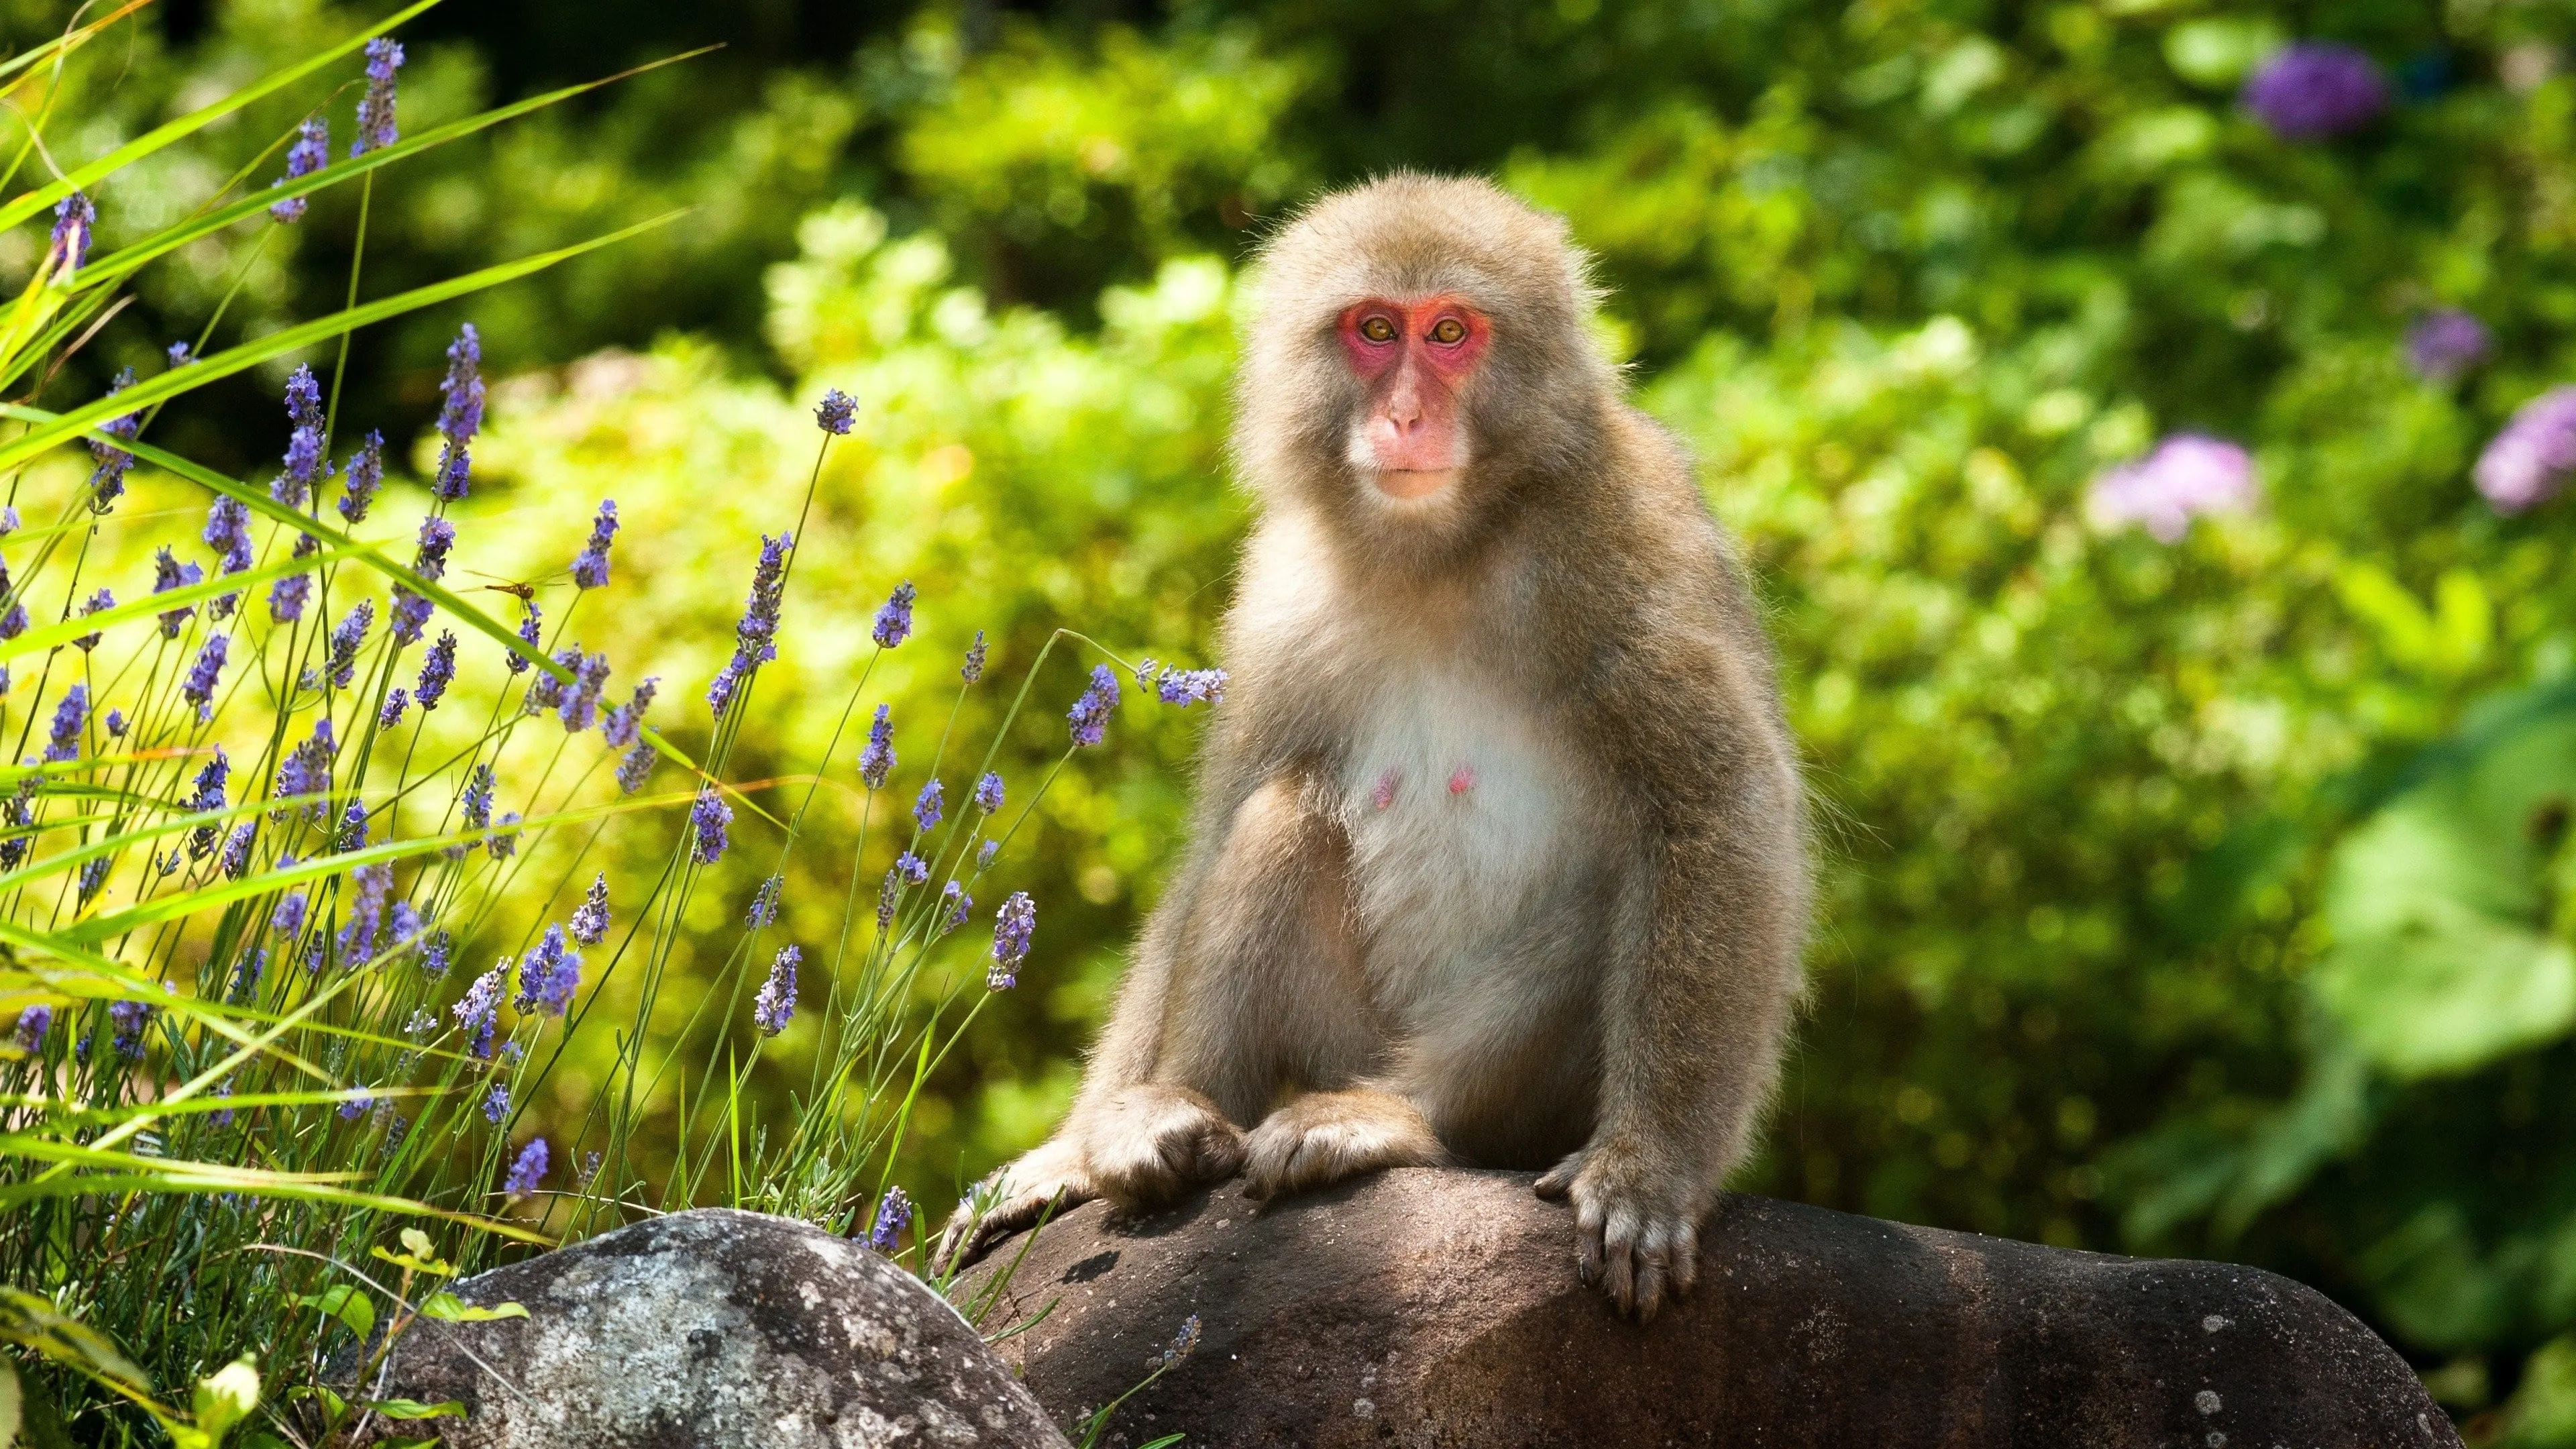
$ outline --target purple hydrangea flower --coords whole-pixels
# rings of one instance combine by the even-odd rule
[[[860,757],[860,771],[866,787],[873,792],[885,784],[896,764],[896,756],[891,741],[890,706],[881,703],[876,709],[865,746]]]
[[[511,1109],[511,1096],[506,1083],[495,1080],[489,1084],[482,1110],[487,1122],[499,1126],[508,1116]]]
[[[880,647],[893,648],[903,643],[911,634],[913,626],[913,611],[917,592],[912,582],[906,581],[898,584],[877,614],[872,629],[872,638]]]
[[[1026,891],[1019,891],[1008,897],[997,914],[988,978],[988,990],[1005,990],[1015,985],[1017,970],[1031,950],[1035,921],[1034,903]]]
[[[834,435],[845,435],[851,430],[855,411],[855,400],[837,388],[828,388],[816,410],[817,423],[822,430]]]
[[[541,1137],[532,1140],[520,1153],[508,1171],[504,1183],[504,1195],[513,1202],[534,1195],[548,1168],[549,1151],[546,1141]]]
[[[466,1035],[470,1053],[481,1060],[492,1056],[494,1030],[505,985],[505,977],[509,963],[505,960],[476,979],[451,1010],[459,1026]]]
[[[371,600],[361,599],[330,633],[323,672],[334,688],[347,689],[352,682],[358,654],[373,623],[374,607]]]
[[[204,577],[203,565],[192,561],[183,564],[178,561],[170,548],[165,545],[158,549],[155,559],[155,581],[152,592],[156,595],[200,583]],[[163,639],[176,639],[187,619],[195,614],[196,608],[192,603],[160,612],[157,616]]]
[[[207,639],[183,680],[181,692],[184,700],[196,706],[199,721],[203,723],[211,720],[213,695],[228,660],[229,635],[215,634]]]
[[[591,533],[584,548],[572,564],[571,572],[577,588],[587,590],[604,586],[610,580],[610,544],[619,526],[615,500],[602,500]]]
[[[2410,330],[2405,343],[2409,365],[2421,378],[2442,383],[2453,381],[2485,359],[2491,347],[2491,335],[2477,317],[2458,308],[2437,308],[2423,315]]]
[[[2249,454],[2238,444],[2200,434],[2179,433],[2168,436],[2144,459],[2103,473],[2093,483],[2089,502],[2094,516],[2105,524],[2140,523],[2157,540],[2169,544],[2181,541],[2193,517],[2205,514],[2244,511],[2253,505],[2258,491]]]
[[[2286,47],[2258,68],[2244,87],[2242,103],[2278,136],[2290,140],[2316,140],[2347,133],[2366,125],[2386,108],[2389,100],[2387,85],[2377,64],[2353,47],[2327,42],[2302,42]]]
[[[776,657],[775,636],[779,621],[787,560],[793,543],[792,534],[782,533],[773,538],[764,534],[763,547],[744,614],[737,625],[737,646],[730,660],[711,685],[707,697],[714,714],[721,719],[738,691],[757,669]]]
[[[367,83],[356,114],[356,137],[349,152],[353,159],[371,150],[393,145],[399,136],[396,120],[396,73],[405,62],[404,47],[398,42],[382,37],[369,40],[364,49]]]
[[[631,795],[637,792],[647,783],[658,760],[658,754],[650,744],[639,742],[622,757],[614,775],[622,793]]]
[[[54,285],[69,286],[89,254],[96,216],[95,206],[84,193],[74,190],[56,203],[54,224],[48,244],[48,256],[55,264]]]
[[[312,174],[327,165],[329,144],[327,120],[318,113],[306,118],[298,127],[296,140],[287,148],[285,176],[272,183],[273,188]],[[275,223],[290,224],[299,221],[307,209],[307,197],[300,195],[280,200],[268,208]]]
[[[461,816],[469,830],[483,830],[489,826],[496,782],[493,766],[487,762],[478,764],[471,770],[460,796]]]
[[[382,434],[372,429],[345,465],[342,496],[336,506],[343,518],[352,525],[362,522],[369,511],[383,480]]]
[[[2555,496],[2576,469],[2576,384],[2558,386],[2522,406],[2482,452],[2473,472],[2478,489],[2499,513],[2514,515]]]
[[[1078,747],[1096,746],[1104,738],[1106,726],[1119,699],[1120,687],[1116,676],[1107,665],[1097,665],[1091,672],[1089,686],[1068,712],[1073,744]]]
[[[424,713],[435,710],[453,679],[458,638],[453,632],[443,630],[439,639],[432,645],[419,673],[414,690],[414,697]]]
[[[913,1205],[904,1190],[898,1186],[890,1186],[880,1204],[868,1237],[869,1246],[881,1254],[891,1254],[898,1246],[901,1235],[910,1224],[914,1214]]]
[[[776,921],[783,888],[783,875],[773,874],[764,879],[757,891],[747,914],[747,924],[754,928],[765,928]]]
[[[481,425],[486,388],[479,374],[480,354],[479,335],[471,323],[462,326],[459,337],[447,350],[448,370],[439,387],[445,398],[437,426],[444,439],[441,458],[432,480],[433,497],[444,504],[463,500],[470,489],[468,444]]]
[[[65,763],[78,758],[90,707],[88,689],[84,683],[73,683],[59,702],[50,727],[48,744],[43,756],[45,763]]]
[[[311,488],[331,473],[323,454],[323,429],[325,421],[318,381],[309,365],[299,365],[289,378],[284,399],[292,430],[282,472],[271,486],[272,499],[289,508],[304,508]]]
[[[595,946],[603,940],[610,924],[610,902],[608,884],[602,871],[597,874],[583,901],[571,915],[570,929],[573,940],[584,946]]]
[[[16,1044],[24,1051],[31,1053],[38,1051],[50,1029],[54,1013],[50,1006],[39,1004],[25,1008],[18,1019],[14,1032]]]
[[[310,597],[312,580],[308,571],[281,577],[272,585],[269,595],[269,605],[274,623],[287,624],[299,622]],[[320,551],[319,541],[310,534],[299,534],[290,557],[299,559],[312,557]]]
[[[133,454],[109,443],[94,439],[88,442],[96,463],[90,481],[90,508],[95,513],[106,513],[125,490],[125,477],[133,461]],[[141,413],[124,414],[99,425],[99,432],[130,442],[140,431]],[[125,368],[111,383],[107,395],[113,396],[131,385],[134,380],[133,369]]]
[[[977,808],[987,814],[995,813],[1002,807],[1005,797],[1005,789],[1002,777],[997,773],[988,772],[980,778],[973,792],[972,801]]]
[[[797,967],[801,959],[801,950],[795,944],[781,946],[774,959],[767,978],[756,997],[753,1015],[756,1026],[764,1036],[775,1036],[785,1029],[795,1013],[797,1002]]]
[[[658,691],[658,677],[648,677],[636,687],[627,703],[604,711],[601,722],[603,737],[610,746],[623,749],[636,745],[640,739],[643,718]]]
[[[971,685],[979,680],[985,669],[987,657],[987,647],[985,631],[978,630],[970,647],[966,652],[960,673],[964,682]]]
[[[700,865],[711,865],[721,858],[728,846],[728,829],[734,813],[712,785],[702,788],[691,809],[691,822],[696,835],[691,857]]]
[[[935,827],[941,819],[944,811],[944,794],[942,784],[935,778],[927,782],[918,796],[913,811],[918,832],[926,833]]]

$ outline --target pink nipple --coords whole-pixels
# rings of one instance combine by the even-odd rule
[[[1460,764],[1449,778],[1447,788],[1452,795],[1462,795],[1474,788],[1478,781],[1478,777],[1472,765]]]
[[[1375,808],[1381,811],[1388,809],[1393,802],[1399,779],[1398,772],[1391,767],[1376,780],[1371,792],[1371,800]]]

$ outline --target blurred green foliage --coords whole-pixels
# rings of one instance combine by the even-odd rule
[[[1304,194],[1394,164],[1483,169],[1570,217],[1610,290],[1605,328],[1651,408],[1697,448],[1714,506],[1744,536],[1780,647],[1829,849],[1811,1012],[1765,1155],[1740,1185],[1853,1210],[2098,1248],[2214,1254],[2281,1268],[2333,1291],[2412,1354],[2477,1442],[2576,1443],[2576,957],[2568,799],[2576,794],[2576,595],[2566,503],[2500,519],[2469,486],[2469,462],[2516,405],[2576,373],[2576,18],[2561,4],[2112,0],[2107,3],[1277,0],[1140,7],[754,7],[729,20],[641,4],[625,27],[565,4],[452,8],[419,41],[405,124],[725,38],[736,44],[415,165],[377,190],[371,291],[696,204],[683,224],[473,304],[497,370],[528,374],[497,394],[459,564],[514,579],[563,569],[599,496],[627,510],[619,566],[651,578],[650,596],[577,632],[691,698],[723,653],[760,528],[784,526],[806,464],[799,408],[826,384],[860,398],[858,445],[834,456],[751,756],[801,762],[825,742],[872,603],[900,576],[922,584],[924,632],[880,675],[908,762],[933,750],[957,651],[986,628],[1006,674],[1061,623],[1122,649],[1202,662],[1247,506],[1223,481],[1233,275],[1263,226]],[[936,1080],[906,1153],[925,1200],[1045,1131],[1175,838],[1195,720],[1139,708],[1055,787],[1022,880],[1042,901],[1036,961]],[[296,234],[208,247],[99,337],[90,385],[246,276],[228,326],[256,331],[335,301],[355,216],[328,198]],[[2266,501],[2169,545],[2087,520],[2086,482],[2181,427],[2230,435],[2254,451]],[[2357,44],[2398,78],[2391,113],[2344,140],[2282,142],[2235,104],[2248,67],[2289,37]],[[130,61],[167,98],[353,18],[300,0],[241,0],[189,12]],[[380,331],[352,415],[408,437],[425,421],[446,312]],[[2418,380],[2400,354],[2405,327],[2434,304],[2470,308],[2495,332],[2494,357],[2454,384]],[[1050,750],[1079,665],[1063,658],[1009,749],[1015,787]],[[218,460],[276,381],[172,410]],[[791,925],[838,909],[820,880],[791,884]],[[162,202],[110,189],[101,234]],[[59,7],[20,0],[11,25],[32,35]],[[190,162],[217,177],[265,142]],[[282,131],[306,97],[242,135]]]

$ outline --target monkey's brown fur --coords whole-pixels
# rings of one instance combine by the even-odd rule
[[[1264,253],[1237,401],[1236,461],[1264,505],[1224,634],[1230,693],[1211,723],[1187,861],[1146,927],[1076,1103],[1056,1137],[1007,1168],[988,1212],[951,1223],[941,1256],[968,1258],[1061,1200],[1104,1196],[1138,1209],[1242,1170],[1262,1198],[1389,1165],[1452,1162],[1548,1170],[1538,1190],[1574,1202],[1582,1273],[1646,1315],[1695,1278],[1695,1227],[1750,1144],[1799,995],[1809,887],[1802,788],[1778,704],[1772,657],[1731,544],[1709,515],[1674,441],[1623,399],[1617,373],[1591,342],[1585,264],[1558,221],[1479,181],[1399,175],[1324,199],[1284,229]],[[1448,295],[1490,318],[1492,345],[1457,398],[1469,462],[1441,497],[1395,503],[1369,489],[1347,443],[1368,394],[1336,349],[1336,317],[1361,299]]]

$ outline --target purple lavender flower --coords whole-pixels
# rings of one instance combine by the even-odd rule
[[[345,1121],[355,1121],[376,1105],[376,1100],[370,1089],[364,1086],[352,1088],[353,1095],[343,1101],[337,1110],[338,1116]]]
[[[52,1022],[54,1013],[50,1006],[39,1004],[24,1009],[17,1021],[14,1034],[16,1043],[21,1050],[30,1053],[40,1050]]]
[[[965,891],[961,883],[952,879],[944,884],[941,895],[943,913],[939,929],[943,935],[964,925],[971,915],[974,900]]]
[[[362,800],[351,799],[341,817],[334,837],[333,850],[344,853],[360,849],[366,844],[369,813]]]
[[[228,660],[229,634],[215,634],[207,639],[183,680],[182,689],[183,699],[196,706],[199,721],[203,723],[211,720],[213,695]]]
[[[766,535],[745,612],[737,625],[737,646],[731,659],[711,685],[707,697],[715,716],[721,720],[737,692],[762,665],[776,658],[775,634],[778,627],[787,559],[793,542],[792,535],[785,533],[773,537]]]
[[[876,709],[865,746],[860,757],[860,771],[866,787],[872,792],[885,784],[896,764],[896,756],[891,741],[890,706],[881,703]]]
[[[227,879],[239,880],[249,867],[251,848],[256,838],[256,821],[244,821],[234,825],[218,858],[218,868]]]
[[[388,917],[388,935],[395,946],[408,946],[420,938],[426,923],[420,911],[409,901],[400,901],[393,904]]]
[[[84,729],[88,720],[90,706],[87,685],[74,682],[60,700],[50,728],[48,745],[43,757],[46,763],[65,763],[78,758]]]
[[[691,809],[691,822],[695,832],[693,858],[699,865],[711,865],[721,858],[728,846],[728,830],[734,813],[711,784],[702,788]]]
[[[421,954],[421,966],[424,973],[430,976],[443,976],[450,966],[454,940],[447,930],[439,929],[429,933],[423,943]]]
[[[239,573],[249,568],[253,561],[249,530],[250,513],[246,504],[229,497],[218,497],[210,507],[207,523],[202,535],[205,542],[216,551],[218,575]],[[214,600],[207,611],[211,619],[222,620],[232,616],[240,601],[239,593],[227,593]]]
[[[542,1137],[531,1140],[518,1156],[505,1177],[504,1194],[511,1201],[517,1201],[535,1194],[548,1168],[549,1151],[546,1141]]]
[[[520,967],[520,991],[515,1004],[522,1013],[540,1006],[548,1016],[564,1016],[578,987],[582,957],[568,948],[563,926],[549,925],[537,949],[523,956]]]
[[[505,811],[499,818],[494,832],[485,841],[486,852],[495,861],[509,858],[516,852],[517,832],[511,828],[518,824],[522,817],[517,811]]]
[[[210,760],[202,767],[194,779],[192,793],[182,807],[184,813],[195,814],[223,810],[228,802],[229,757],[221,746],[216,745]],[[201,859],[214,852],[221,829],[215,824],[196,827],[190,834],[187,851],[191,859]]]
[[[2499,513],[2515,515],[2553,497],[2576,471],[2576,384],[2558,386],[2523,405],[2483,451],[2473,471],[2477,487]]]
[[[496,1080],[489,1084],[482,1110],[487,1122],[499,1126],[509,1114],[511,1109],[511,1095],[506,1083]]]
[[[2203,514],[2244,511],[2254,504],[2257,489],[2250,457],[2242,446],[2194,432],[2169,435],[2145,459],[2103,473],[2093,482],[2089,504],[2096,519],[2106,524],[2138,522],[2157,540],[2169,544],[2181,541],[2193,517]]]
[[[475,980],[451,1010],[460,1028],[466,1034],[470,1053],[481,1060],[492,1056],[494,1030],[503,993],[509,963],[505,959]]]
[[[325,421],[318,382],[310,366],[299,365],[289,377],[285,398],[291,429],[283,470],[270,489],[274,500],[290,508],[304,508],[311,488],[331,473],[323,454],[323,429]]]
[[[326,660],[323,671],[333,688],[347,689],[352,682],[358,654],[373,623],[374,607],[371,600],[361,599],[330,633]]]
[[[400,686],[390,691],[379,712],[378,727],[380,731],[390,731],[400,724],[411,702],[410,692]]]
[[[783,888],[783,875],[773,874],[764,879],[757,891],[747,914],[747,924],[754,928],[765,928],[776,921]]]
[[[801,959],[801,950],[795,944],[781,946],[775,957],[767,978],[756,997],[753,1015],[756,1026],[764,1036],[775,1036],[785,1029],[795,1013],[797,1001],[797,967]]]
[[[88,442],[96,464],[89,482],[91,495],[89,505],[93,513],[105,514],[124,491],[126,474],[134,460],[131,453],[106,442],[95,439]],[[99,431],[121,440],[130,441],[138,435],[141,424],[141,413],[124,414],[99,425]],[[134,382],[134,373],[130,367],[121,370],[108,389],[108,397],[121,392]]]
[[[464,499],[470,488],[468,442],[479,430],[485,399],[485,385],[479,375],[480,353],[479,336],[471,323],[462,326],[458,339],[447,351],[449,370],[439,387],[445,399],[437,426],[444,439],[441,458],[433,479],[433,497],[444,504]]]
[[[587,590],[604,586],[610,578],[609,554],[612,540],[620,524],[614,500],[602,500],[591,533],[584,548],[571,565],[571,573],[578,589]]]
[[[880,1204],[869,1234],[869,1246],[881,1254],[891,1254],[898,1246],[901,1235],[910,1224],[914,1215],[913,1204],[900,1186],[890,1186]]]
[[[891,867],[882,881],[876,913],[876,920],[881,932],[891,926],[903,888],[901,872]]]
[[[627,703],[604,711],[601,723],[603,737],[610,746],[623,749],[636,745],[639,741],[643,716],[649,708],[658,690],[658,677],[648,677],[636,687]]]
[[[913,629],[913,611],[917,592],[910,580],[899,583],[877,613],[872,630],[872,638],[882,648],[894,648],[906,641]]]
[[[435,710],[453,678],[458,640],[453,632],[443,630],[441,636],[431,647],[419,674],[414,690],[415,699],[424,713]]]
[[[1095,666],[1091,673],[1089,686],[1068,712],[1072,742],[1077,748],[1101,744],[1106,727],[1119,699],[1120,687],[1116,676],[1106,664]]]
[[[272,189],[292,180],[298,180],[323,168],[328,162],[329,141],[327,120],[318,113],[306,118],[298,128],[297,137],[287,151],[285,176],[272,183]],[[275,223],[290,224],[301,219],[307,208],[307,197],[299,195],[280,200],[268,208]]]
[[[1016,985],[1016,971],[1030,952],[1035,922],[1035,905],[1027,892],[1021,891],[1008,896],[997,914],[992,951],[992,963],[988,970],[988,990],[1004,990]]]
[[[181,564],[167,545],[158,548],[155,559],[155,581],[152,592],[156,595],[200,583],[204,577],[203,566],[193,561]],[[158,620],[164,639],[176,639],[186,620],[196,613],[195,605],[184,605],[159,613]]]
[[[396,123],[396,73],[406,60],[401,43],[381,37],[368,41],[364,50],[367,84],[356,114],[356,137],[349,152],[353,159],[372,149],[380,149],[394,144],[399,135]]]
[[[985,632],[978,630],[961,666],[961,676],[964,682],[971,685],[979,680],[986,666],[987,648]]]
[[[1181,707],[1203,702],[1221,703],[1227,676],[1224,670],[1180,670],[1148,659],[1141,664],[1135,675],[1140,687],[1153,689],[1163,703]]]
[[[272,586],[269,595],[269,605],[274,623],[287,624],[299,622],[309,599],[312,581],[310,573],[298,573],[279,578]],[[299,559],[312,557],[320,551],[319,541],[310,534],[299,534],[290,557]]]
[[[1005,789],[1002,777],[997,773],[988,772],[979,779],[972,794],[972,803],[981,811],[987,814],[995,813],[1002,807],[1005,797]]]
[[[942,818],[944,807],[944,794],[942,784],[935,778],[927,782],[918,796],[913,811],[917,832],[926,833],[935,827]]]
[[[347,911],[338,939],[343,962],[363,961],[374,955],[383,915],[394,883],[393,865],[387,861],[358,866],[352,873],[353,888],[345,898]]]
[[[524,712],[532,715],[547,710],[560,708],[564,700],[565,682],[549,672],[541,674],[531,682],[523,697],[522,706]],[[552,657],[557,667],[568,673],[578,670],[584,657],[578,647],[557,650]]]
[[[2379,67],[2365,53],[2348,46],[2326,42],[2301,42],[2284,48],[2258,68],[2247,83],[2240,99],[2276,135],[2288,140],[2317,140],[2351,132],[2367,124],[2386,108],[2390,96]]]
[[[573,912],[570,922],[570,931],[574,941],[584,946],[595,946],[604,938],[610,923],[610,905],[608,885],[603,872],[597,874],[582,903]]]
[[[2450,383],[2485,359],[2492,345],[2489,331],[2477,317],[2458,308],[2437,308],[2423,315],[2410,330],[2406,340],[2406,355],[2410,366],[2421,378],[2438,383]]]
[[[127,733],[130,722],[121,709],[112,708],[107,711],[102,724],[110,738],[122,739]]]
[[[235,1004],[248,1002],[254,998],[269,959],[269,952],[263,947],[247,953],[240,959],[228,999]]]
[[[577,645],[571,652],[572,658],[568,666],[574,674],[573,683],[563,691],[558,710],[559,717],[567,733],[580,733],[589,729],[597,720],[597,704],[611,670],[609,658],[605,652],[582,654]]]
[[[290,939],[300,934],[307,916],[309,903],[307,892],[299,889],[284,896],[272,913],[271,930],[282,939]]]
[[[917,886],[926,882],[930,869],[924,860],[907,850],[899,853],[894,863],[894,870],[908,886]]]
[[[855,400],[835,387],[827,390],[816,410],[817,423],[821,429],[836,436],[845,435],[850,431],[854,420]]]
[[[116,602],[111,590],[101,586],[86,600],[80,611],[81,616],[87,617],[113,608]],[[86,653],[94,650],[103,637],[103,631],[95,631],[74,637],[72,642]]]
[[[540,648],[541,618],[539,607],[533,599],[522,599],[523,619],[518,634],[532,652]],[[530,659],[513,650],[507,657],[506,662],[509,673],[514,676],[524,673],[532,667]]]
[[[317,719],[312,736],[290,752],[277,771],[273,793],[278,797],[319,796],[331,789],[331,772],[336,753],[336,742],[330,717]],[[328,808],[316,805],[307,809]]]
[[[352,525],[362,522],[369,512],[383,479],[382,434],[372,429],[362,441],[360,448],[350,457],[345,466],[342,496],[336,506],[343,518]]]
[[[658,760],[658,754],[649,743],[638,743],[622,757],[614,775],[622,793],[630,795],[636,793],[647,783]]]
[[[979,846],[976,856],[976,866],[979,873],[989,868],[998,852],[1001,843],[997,840],[987,839]]]
[[[112,862],[110,858],[102,856],[85,862],[79,867],[77,891],[78,899],[85,903],[97,895],[103,888]]]
[[[55,222],[49,239],[48,256],[55,264],[54,285],[68,287],[89,254],[96,216],[95,206],[84,193],[74,190],[56,203]]]
[[[165,354],[169,368],[174,370],[197,360],[189,342],[181,340],[170,343],[165,350]]]
[[[14,639],[27,630],[29,619],[23,600],[19,598],[11,585],[5,562],[0,560],[0,600],[7,603],[5,613],[0,613],[0,640]]]
[[[112,1045],[118,1056],[130,1061],[139,1060],[143,1054],[143,1035],[155,1010],[151,1004],[138,1000],[124,1000],[111,1003],[108,1010],[114,1030]]]

